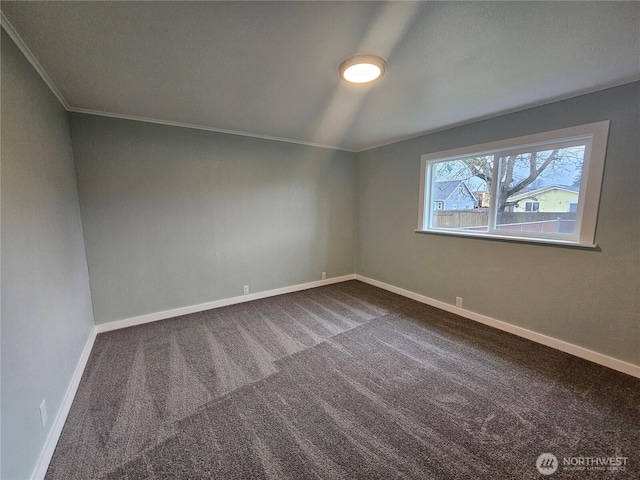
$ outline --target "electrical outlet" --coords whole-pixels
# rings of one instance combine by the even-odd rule
[[[43,428],[46,426],[48,418],[47,409],[45,400],[43,400],[40,405],[39,410],[40,408],[40,413],[41,421]]]
[[[456,297],[456,307],[462,308],[463,306],[463,301],[462,297]]]
[[[326,272],[322,272],[321,276],[322,280],[325,280],[326,278]]]
[[[249,285],[244,285],[243,288],[243,294],[247,295],[248,293],[249,295]]]

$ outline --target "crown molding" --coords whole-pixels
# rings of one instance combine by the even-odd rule
[[[177,127],[194,129],[247,137],[302,145],[319,148],[323,148],[348,152],[355,153],[355,150],[337,146],[278,137],[251,133],[199,125],[131,115],[100,111],[96,110],[71,107],[44,68],[38,61],[17,31],[2,11],[0,9],[0,23],[7,33],[30,63],[64,108],[70,112],[115,118]]]
[[[603,84],[552,97],[547,99],[529,103],[480,116],[407,135],[393,137],[379,143],[360,145],[350,148],[332,145],[252,133],[174,121],[88,109],[71,107],[57,87],[3,12],[0,9],[0,24],[5,30],[65,109],[70,112],[130,120],[184,128],[194,129],[274,141],[355,153],[361,153],[378,148],[448,130],[465,126],[557,102],[640,81],[640,75],[635,75],[607,84]]]
[[[225,129],[206,126],[202,125],[151,118],[125,114],[114,113],[96,110],[71,107],[67,109],[69,112],[99,116],[142,122],[151,123],[169,126],[208,131],[225,134],[241,136],[266,140],[296,144],[313,147],[344,151],[355,153],[355,150],[337,146],[284,138]]]
[[[582,96],[600,92],[606,90],[619,87],[640,81],[640,74],[636,74],[619,80],[615,82],[601,84],[591,87],[582,89],[534,102],[530,102],[522,105],[497,111],[458,122],[452,123],[404,136],[399,136],[391,138],[380,143],[373,144],[369,146],[361,146],[354,149],[354,153],[361,153],[402,142],[428,136],[429,135],[442,132],[509,115],[544,106],[551,104],[573,99]]]
[[[0,23],[7,33],[30,63],[64,108],[70,112],[130,120],[164,125],[177,127],[194,129],[261,139],[302,145],[306,146],[352,152],[356,151],[337,146],[303,141],[271,136],[263,135],[186,123],[170,121],[146,117],[100,111],[96,110],[71,107],[44,68],[39,62],[3,12],[0,9]]]
[[[24,41],[2,11],[0,11],[0,24],[4,29],[39,75],[65,109],[68,111],[70,107],[68,103],[45,70],[28,47]]]

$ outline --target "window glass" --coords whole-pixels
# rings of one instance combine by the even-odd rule
[[[570,202],[578,203],[585,150],[585,144],[572,147],[541,150],[499,157],[499,199],[496,211],[497,216],[495,224],[497,230],[516,232],[536,232],[569,235],[574,233],[577,211],[570,211]]]
[[[424,193],[418,230],[439,233],[507,237],[515,239],[572,243],[593,246],[609,121],[566,129],[423,156],[421,189]]]
[[[490,195],[487,188],[487,181],[482,178],[489,178],[493,169],[493,159],[489,157],[470,157],[449,161],[435,162],[432,167],[432,176],[431,189],[432,201],[436,206],[431,216],[431,226],[435,228],[452,229],[466,231],[487,231],[488,223],[488,217],[486,209],[480,210],[484,207],[488,206]],[[465,210],[458,211],[458,203],[465,205]]]

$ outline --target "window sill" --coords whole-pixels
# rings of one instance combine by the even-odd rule
[[[463,237],[481,239],[493,241],[499,241],[520,243],[540,245],[557,246],[571,248],[592,250],[601,251],[597,244],[589,244],[579,243],[557,239],[548,239],[525,237],[503,235],[483,234],[461,232],[457,232],[442,230],[425,230],[417,229],[413,232],[421,234],[431,234],[448,236],[453,237]]]

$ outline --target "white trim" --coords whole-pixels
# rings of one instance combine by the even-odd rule
[[[599,248],[597,244],[593,243],[578,243],[571,241],[565,241],[554,238],[538,238],[525,236],[505,235],[497,235],[489,233],[458,230],[454,231],[450,229],[437,229],[433,228],[429,230],[415,229],[414,233],[431,235],[430,234],[458,237],[467,237],[480,239],[530,244],[536,244],[554,246],[562,246],[580,249],[595,249]]]
[[[40,76],[65,109],[70,112],[115,118],[185,128],[208,131],[225,134],[235,135],[266,140],[276,141],[307,146],[356,153],[356,150],[338,146],[304,141],[285,138],[238,131],[186,123],[132,115],[115,113],[89,109],[71,107],[44,68],[38,61],[17,31],[10,22],[3,12],[0,11],[0,23],[7,33]]]
[[[552,337],[517,326],[468,310],[425,296],[376,280],[357,274],[355,279],[369,284],[432,306],[461,316],[489,326],[498,329],[575,356],[635,377],[640,379],[640,366],[623,361]]]
[[[640,366],[616,359],[570,343],[461,308],[358,274],[350,274],[343,276],[301,284],[190,306],[97,325],[92,328],[76,367],[60,407],[31,476],[32,480],[44,479],[61,433],[72,404],[96,338],[96,334],[110,331],[219,307],[236,304],[355,279],[363,282],[461,316],[498,329],[533,341],[638,378],[640,378]]]
[[[251,294],[227,298],[190,306],[152,313],[96,325],[97,333],[102,333],[170,318],[208,310],[225,306],[237,304],[274,296],[304,290],[355,279],[355,273],[343,276],[330,278],[296,285],[258,292]]]
[[[355,153],[362,153],[368,151],[402,142],[416,139],[437,133],[468,126],[509,115],[516,114],[528,110],[568,100],[614,88],[620,87],[640,80],[640,75],[635,74],[615,82],[605,83],[592,87],[578,90],[567,94],[561,95],[511,108],[504,109],[496,112],[478,116],[473,118],[457,122],[450,123],[443,126],[424,130],[420,132],[403,136],[399,136],[368,146],[362,146],[355,149]]]
[[[72,404],[97,335],[97,329],[94,325],[91,330],[81,355],[78,361],[62,402],[45,442],[31,476],[31,480],[39,480],[44,478]]]
[[[578,194],[579,200],[576,215],[575,227],[572,234],[548,233],[532,236],[531,232],[522,233],[498,229],[494,223],[497,215],[496,205],[498,182],[492,182],[491,193],[492,202],[488,212],[488,232],[475,231],[474,236],[491,236],[496,237],[507,236],[514,240],[521,238],[526,242],[530,239],[542,243],[549,238],[551,244],[556,240],[580,246],[590,247],[595,244],[596,225],[610,121],[603,121],[496,141],[477,145],[469,145],[449,150],[421,155],[420,204],[424,204],[422,223],[418,224],[417,231],[436,231],[441,229],[432,226],[433,220],[431,173],[435,165],[466,158],[470,156],[493,156],[493,178],[497,178],[501,167],[499,158],[519,152],[524,152],[534,149],[538,150],[577,145],[584,145],[585,149],[583,161],[581,186]],[[452,235],[465,234],[463,230],[451,228],[445,230]],[[550,187],[545,187],[538,190],[543,191]],[[526,193],[532,196],[535,191]]]
[[[217,132],[296,144],[322,148],[327,148],[354,153],[360,153],[401,142],[427,136],[432,134],[470,125],[480,122],[567,100],[636,82],[640,79],[639,75],[633,75],[615,82],[605,83],[592,87],[578,90],[567,94],[561,95],[511,108],[507,108],[496,112],[487,114],[410,134],[397,136],[372,145],[349,148],[261,135],[177,122],[120,114],[71,107],[51,79],[4,14],[0,10],[0,23],[66,110],[72,112],[89,114],[124,119]]]
[[[593,124],[592,140],[587,145],[584,157],[589,159],[584,163],[583,168],[580,189],[580,195],[584,194],[584,202],[578,202],[575,227],[580,233],[579,243],[595,242],[598,212],[604,173],[604,166],[607,149],[610,121],[607,120]]]
[[[225,129],[186,123],[125,114],[114,113],[88,109],[69,107],[68,111],[76,113],[100,116],[135,121],[157,124],[176,127],[193,129],[240,136],[302,145],[319,148],[323,148],[348,152],[355,153],[355,151],[343,147],[309,142],[284,138]]]
[[[68,103],[47,73],[10,22],[4,14],[4,13],[0,11],[0,23],[7,33],[39,75],[65,109],[68,111],[70,107]]]

